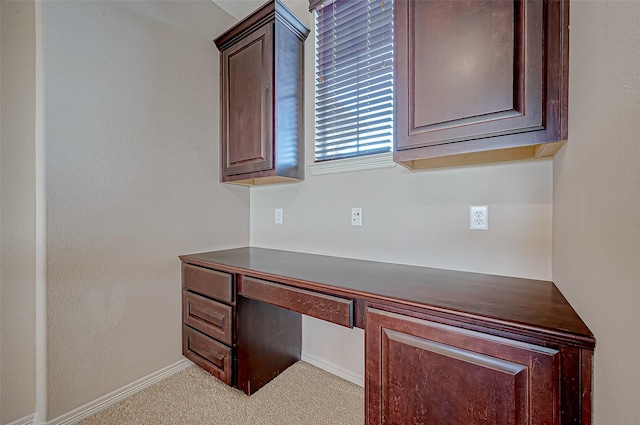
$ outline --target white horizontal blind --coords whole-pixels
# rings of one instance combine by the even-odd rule
[[[393,0],[337,0],[323,8],[316,10],[316,63],[315,160],[319,161],[384,152],[392,150],[393,127]]]

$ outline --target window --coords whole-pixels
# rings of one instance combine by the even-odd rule
[[[316,74],[315,161],[322,161],[391,151],[393,136],[393,0],[337,0],[316,10]]]

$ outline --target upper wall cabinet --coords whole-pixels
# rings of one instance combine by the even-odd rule
[[[304,180],[303,81],[303,45],[309,31],[280,1],[274,0],[267,3],[248,17],[217,38],[214,42],[220,51],[221,94],[221,182],[251,185]]]
[[[417,0],[395,0],[396,134],[394,160],[411,169],[416,169],[552,156],[567,138],[568,64],[568,32],[569,2],[564,0],[483,1],[479,0],[422,1]]]

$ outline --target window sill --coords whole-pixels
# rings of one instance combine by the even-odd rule
[[[347,172],[386,168],[392,168],[397,165],[393,161],[393,152],[385,152],[387,153],[376,154],[357,157],[333,160],[311,164],[309,167],[312,175],[320,175],[342,173]]]

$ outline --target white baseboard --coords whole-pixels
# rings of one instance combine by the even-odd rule
[[[97,399],[45,423],[42,425],[72,425],[152,385],[160,381],[193,365],[193,363],[185,358],[179,361],[142,378]],[[307,351],[302,351],[302,360],[328,372],[338,376],[359,386],[364,386],[364,376],[361,374],[341,366],[336,363]],[[34,425],[34,414],[33,414],[7,425]]]
[[[302,360],[328,372],[338,376],[359,386],[364,387],[364,376],[360,373],[354,371],[343,367],[332,361],[325,358],[303,350],[301,358]]]
[[[25,417],[12,422],[6,425],[30,425],[34,424],[35,413],[34,413]]]
[[[115,403],[120,401],[162,380],[194,364],[185,358],[183,359],[112,392],[45,423],[44,425],[71,425],[104,409]]]

